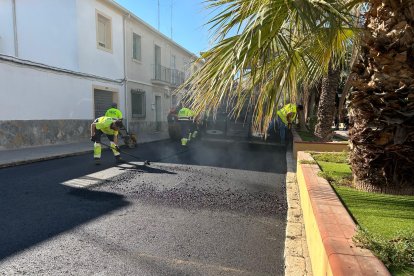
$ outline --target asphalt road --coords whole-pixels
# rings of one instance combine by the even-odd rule
[[[0,169],[0,275],[270,275],[283,275],[283,258],[286,218],[286,206],[284,176],[286,169],[284,148],[240,143],[197,142],[184,149],[176,143],[166,141],[141,145],[136,150],[126,149],[127,153],[139,156],[139,160],[123,155],[131,163],[115,166],[110,151],[103,152],[103,165],[95,166],[90,155],[77,156],[8,168]],[[147,159],[153,162],[150,166],[143,166],[141,161]]]

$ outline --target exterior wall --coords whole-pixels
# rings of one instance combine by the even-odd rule
[[[124,75],[123,50],[123,15],[120,10],[100,0],[67,0],[63,1],[49,0],[35,1],[15,0],[16,27],[18,51],[15,56],[14,24],[13,19],[13,0],[0,0],[0,54],[15,57],[10,59],[0,56],[0,92],[2,96],[7,95],[7,101],[3,101],[0,108],[1,128],[0,149],[73,142],[89,138],[89,126],[94,117],[94,88],[114,91],[123,112],[124,100],[124,89],[122,81]],[[96,27],[96,10],[111,18],[112,32],[112,50],[108,52],[97,48]]]
[[[108,78],[120,80],[124,78],[124,59],[123,55],[124,51],[123,36],[123,14],[119,11],[104,3],[104,1],[92,0],[74,0],[77,4],[77,19],[76,17],[78,38],[76,47],[79,49],[79,71],[86,73]],[[96,13],[97,11],[110,18],[112,22],[112,51],[107,51],[97,48],[96,27]]]
[[[131,17],[127,22],[126,29],[126,70],[128,79],[141,81],[149,84],[154,78],[154,73],[155,55],[154,48],[156,44],[161,47],[161,65],[168,68],[171,68],[171,56],[176,55],[176,69],[180,71],[185,72],[190,62],[194,59],[194,55],[177,46],[176,44],[150,27],[141,23]],[[141,43],[142,61],[137,61],[132,58],[132,50],[133,44],[132,40],[133,32],[141,36]],[[184,65],[184,59],[188,63]],[[168,83],[163,84],[168,86]]]
[[[146,132],[150,133],[156,131],[156,120],[155,97],[160,95],[162,108],[161,115],[161,132],[167,132],[168,127],[167,120],[168,113],[172,106],[172,93],[178,86],[170,82],[155,80],[155,44],[161,48],[161,66],[170,69],[175,69],[184,72],[189,68],[188,64],[194,59],[194,55],[177,45],[172,41],[135,17],[131,16],[126,20],[125,35],[125,56],[127,83],[127,112],[129,120],[128,124],[130,131],[138,133]],[[139,89],[145,91],[146,99],[146,114],[145,118],[132,118],[131,110],[132,110],[131,89]],[[133,32],[141,37],[141,60],[133,59]],[[172,54],[176,57],[175,68],[172,68]]]
[[[66,119],[92,119],[93,115],[93,102],[92,95],[91,80],[81,79],[73,80],[73,76],[69,75],[47,72],[41,70],[20,66],[10,63],[0,63],[0,76],[1,90],[8,94],[7,104],[4,104],[0,110],[0,117],[3,120],[43,120]]]
[[[61,1],[51,0],[33,1],[15,0],[16,6],[16,23],[18,47],[18,57],[23,59],[41,63],[56,67],[78,71],[77,54],[76,6],[74,1]],[[14,45],[14,40],[13,36],[8,36],[8,40]],[[13,31],[13,22],[12,20],[9,28]],[[9,8],[9,16],[12,16],[12,10]]]
[[[162,113],[161,116],[161,127],[160,132],[167,132],[167,116],[170,109],[171,103],[171,97],[165,97],[166,93],[164,89],[159,87],[155,87],[152,85],[139,83],[129,82],[127,83],[128,105],[128,115],[129,119],[128,126],[130,131],[136,134],[144,133],[152,133],[156,131],[155,96],[160,96],[161,98]],[[146,116],[143,118],[132,118],[131,115],[132,104],[131,97],[131,90],[135,90],[137,89],[145,91],[146,97],[146,102],[145,106],[146,110]]]
[[[193,59],[193,55],[142,21],[114,2],[106,0],[67,0],[63,1],[49,0],[36,1],[18,0],[0,0],[0,95],[8,97],[0,106],[0,149],[78,141],[89,137],[89,125],[94,116],[94,89],[114,91],[118,107],[123,113],[127,123],[133,131],[151,133],[155,131],[167,132],[167,115],[171,107],[172,91],[177,87],[169,83],[154,81],[154,44],[161,46],[161,65],[170,69],[172,53],[176,56],[176,69],[182,71],[187,70],[185,62]],[[110,19],[112,32],[112,46],[110,50],[103,49],[97,46],[97,12]],[[141,89],[146,91],[146,117],[141,119],[131,117],[131,89]],[[142,61],[138,62],[132,60],[132,31],[142,36]],[[157,129],[155,102],[155,96],[161,96],[161,128]],[[16,15],[17,55],[15,49],[14,10]],[[127,29],[124,33],[124,22]]]
[[[7,101],[2,101],[0,112],[0,138],[0,148],[11,148],[78,141],[89,137],[89,126],[93,118],[93,87],[106,87],[114,91],[123,91],[122,85],[118,83],[100,81],[89,78],[76,77],[72,75],[24,66],[9,62],[0,62],[0,94],[7,94]]]

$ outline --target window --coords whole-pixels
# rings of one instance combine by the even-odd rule
[[[131,90],[131,99],[132,109],[131,107],[132,113],[132,117],[135,118],[144,118],[146,114],[146,110],[145,91],[137,89],[138,90]]]
[[[176,56],[175,55],[171,55],[171,67],[172,69],[176,69]]]
[[[141,61],[141,36],[134,33],[133,34],[133,59]]]
[[[111,19],[102,15],[103,14],[97,13],[97,47],[103,49],[108,50],[112,50],[112,34]]]

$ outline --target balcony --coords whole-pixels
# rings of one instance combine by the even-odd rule
[[[185,76],[184,72],[178,70],[165,67],[157,64],[152,66],[153,68],[153,75],[152,82],[155,83],[162,84],[166,84],[173,87],[177,87],[182,84],[185,80]]]

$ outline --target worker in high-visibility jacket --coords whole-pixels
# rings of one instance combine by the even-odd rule
[[[103,116],[96,119],[91,125],[91,141],[94,142],[94,156],[95,164],[100,164],[101,152],[101,137],[104,133],[108,138],[110,142],[110,147],[113,153],[117,163],[121,163],[124,162],[120,155],[118,145],[118,141],[117,136],[119,128],[123,127],[122,122],[123,121],[110,117]]]
[[[187,108],[184,107],[179,110],[177,117],[178,117],[178,122],[180,123],[181,131],[181,142],[182,146],[186,146],[189,140],[190,142],[191,138],[196,138],[197,134],[197,131],[195,130],[194,123],[194,118],[195,114],[194,112]]]
[[[117,108],[117,103],[113,102],[111,106],[106,112],[104,116],[106,117],[110,117],[116,119],[122,120],[123,119],[123,115],[121,111]],[[122,133],[120,133],[121,135],[122,137]],[[117,136],[116,134],[115,136]]]
[[[123,116],[122,112],[117,108],[117,103],[112,103],[111,107],[107,110],[104,116],[113,118],[122,120]]]
[[[286,141],[286,128],[291,128],[291,123],[295,120],[297,112],[297,108],[295,104],[291,103],[287,104],[277,111],[278,120],[278,124],[280,141],[284,145]]]

